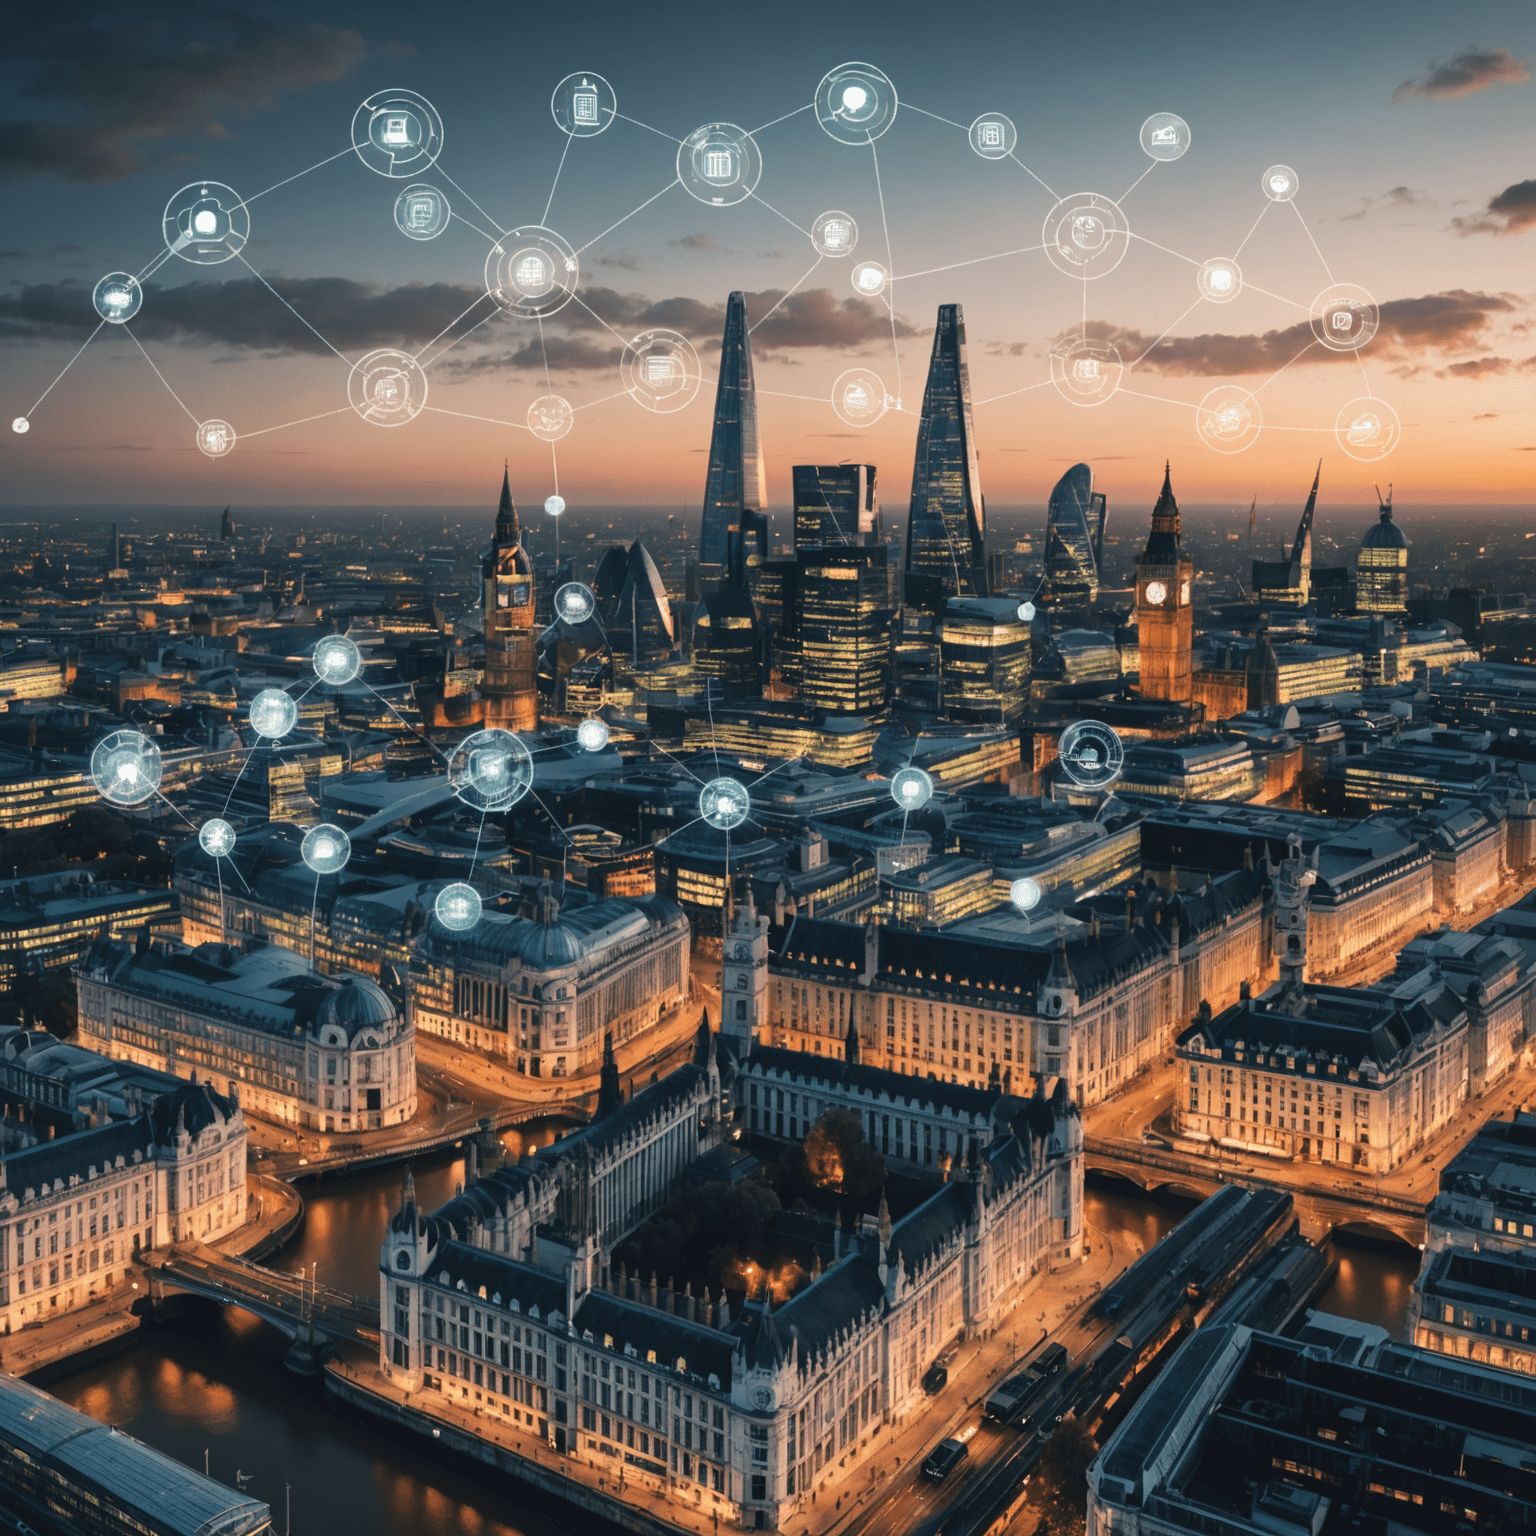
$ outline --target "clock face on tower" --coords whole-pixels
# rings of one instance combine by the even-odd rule
[[[1148,583],[1145,589],[1145,596],[1148,602],[1155,606],[1160,606],[1166,601],[1167,593],[1165,585],[1160,581],[1153,581]]]
[[[1180,589],[1180,603],[1184,605],[1188,605],[1191,598],[1191,582],[1186,578],[1181,584]]]

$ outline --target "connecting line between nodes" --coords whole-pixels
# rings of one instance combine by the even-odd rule
[[[60,381],[108,322],[102,319],[88,336],[74,355],[38,398],[27,414],[29,418],[34,413]]]
[[[133,342],[172,397],[193,422],[195,426],[201,426],[200,421],[190,410],[176,393],[127,324],[123,322],[122,329]]]
[[[490,245],[496,245],[497,237],[490,235],[477,225],[460,214],[449,210],[449,220],[463,224],[479,235]]]
[[[194,831],[198,830],[195,824],[156,787],[154,794],[160,799]]]
[[[1172,322],[1158,338],[1147,347],[1143,353],[1127,366],[1126,371],[1138,366],[1188,315],[1204,301],[1203,294],[1195,300],[1176,320]]]
[[[340,414],[351,413],[354,407],[347,405],[333,410],[275,426],[241,433],[241,440],[245,441],[255,436],[264,435],[309,422]]]
[[[1253,392],[1255,396],[1282,374],[1287,369],[1318,344],[1315,340],[1309,342],[1296,354],[1260,384]]]
[[[895,275],[889,279],[892,283],[954,270],[959,268],[1021,254],[1025,254],[1046,249],[1042,243],[1027,247],[1019,248],[975,258],[970,258],[943,266]]]
[[[1269,208],[1272,204],[1270,200],[1266,198],[1258,216],[1248,232],[1233,254],[1234,262],[1258,228]]]
[[[310,331],[349,368],[353,366],[350,360],[331,343],[281,295],[259,271],[246,260],[241,252],[236,252],[236,257]]]
[[[1203,263],[1169,248],[1138,234],[1132,230],[1127,230],[1128,238],[1136,239],[1187,262],[1199,268]]]
[[[501,235],[505,233],[501,226],[492,218],[481,205],[450,176],[438,161],[434,163],[434,169],[468,201]]]
[[[808,239],[814,239],[810,231],[806,230],[776,208],[769,204],[754,191],[748,194],[752,200],[758,202]]]
[[[1121,387],[1114,392],[1118,394],[1125,394],[1135,398],[1139,398],[1176,406],[1182,409],[1194,409],[1189,403],[1167,397],[1161,397],[1125,389]]]
[[[542,320],[542,315],[536,315],[543,367],[547,392],[552,392],[545,336]]]
[[[1285,296],[1277,294],[1248,282],[1245,277],[1242,285],[1244,289],[1259,293],[1283,303],[1299,309],[1310,311],[1310,305],[1300,303]]]
[[[607,235],[656,201],[673,187],[681,184],[679,178],[675,177],[658,192],[582,246],[573,253],[578,256]]]
[[[221,817],[226,814],[234,793],[253,754],[260,747],[262,738],[258,736],[252,746],[246,750],[246,755],[229,790],[224,806],[221,811]]]
[[[556,819],[530,785],[528,792],[530,796],[543,812],[550,823],[561,835],[569,846],[573,847],[577,846],[566,830]]]
[[[495,318],[501,312],[499,308],[493,305],[492,309],[472,326],[449,342],[428,362],[421,365],[424,370],[435,365],[444,355],[465,340],[471,335],[482,325]],[[487,297],[490,295],[485,295],[481,297]],[[427,345],[431,345],[430,341]],[[440,339],[440,337],[433,340]]]
[[[1371,398],[1375,398],[1369,382],[1368,375],[1364,367],[1363,359],[1358,349],[1354,353],[1355,358],[1362,374],[1362,379],[1366,389],[1367,397]]]
[[[819,255],[813,264],[777,302],[755,323],[749,327],[748,334],[754,333],[782,304],[786,302],[817,269],[825,258]]]
[[[695,774],[679,759],[653,741],[650,744],[652,749],[661,753],[680,768],[702,786],[705,782]],[[694,818],[698,820],[703,818]]]
[[[754,137],[768,128],[790,119],[806,111],[814,109],[815,103],[811,102],[795,109],[771,121],[749,131],[749,137]]]
[[[348,147],[306,169],[287,178],[249,197],[242,199],[242,205],[247,206],[252,202],[339,159],[356,153],[355,146],[349,145]]]
[[[797,394],[791,394],[783,392],[758,389],[754,392],[759,395],[777,398],[784,398],[796,400],[810,401],[816,403],[825,403],[825,397],[819,396],[808,396]]]
[[[170,258],[172,253],[168,247],[161,252],[136,274],[136,280],[141,284],[156,273]]]
[[[1322,252],[1315,238],[1305,220],[1294,198],[1291,198],[1290,204],[1313,246],[1330,284],[1336,281]]]
[[[895,266],[878,162],[878,152],[874,141],[871,137],[870,144],[880,210],[886,245],[888,270]],[[893,303],[887,295],[886,303],[890,320],[893,353],[896,370],[896,397],[900,400],[902,393],[902,383],[901,364]]]
[[[555,194],[569,149],[575,138],[571,135],[565,135],[565,142],[540,225],[547,227],[548,220]]]
[[[619,331],[582,300],[579,294],[573,290],[571,294],[571,299],[582,307],[596,321],[607,329],[616,337],[627,345],[629,338]]]
[[[628,390],[621,389],[607,396],[572,407],[572,413],[591,408],[628,395]]]
[[[421,731],[409,723],[394,706],[359,674],[357,680],[385,706],[407,730],[415,734],[440,758],[447,762],[447,756]]]
[[[666,139],[675,144],[681,145],[684,141],[631,117],[621,113],[614,112],[615,118],[629,123]]]
[[[1123,202],[1135,189],[1161,162],[1154,159],[1149,161],[1148,166],[1126,191],[1117,202]]]
[[[968,134],[969,130],[966,126],[917,106],[909,101],[903,100],[900,105],[910,110],[955,128],[964,133]]]
[[[421,411],[445,415],[527,431],[530,431],[526,423],[522,423],[449,410],[445,408],[424,405]]]
[[[1052,386],[1053,382],[1050,378],[1031,385],[989,397],[980,401],[973,402],[974,408],[989,404],[1037,389]]]
[[[1014,152],[1010,151],[1007,157],[1016,163],[1044,188],[1054,200],[1061,201],[1057,193],[1026,164],[1020,160]]]

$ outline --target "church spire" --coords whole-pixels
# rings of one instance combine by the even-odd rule
[[[517,511],[511,495],[509,477],[509,466],[504,462],[504,477],[499,500],[495,532],[495,540],[498,545],[520,544],[520,529]]]

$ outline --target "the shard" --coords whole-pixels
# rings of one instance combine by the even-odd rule
[[[960,305],[941,305],[939,310],[917,441],[905,560],[907,602],[933,611],[946,596],[987,596],[984,552],[985,514],[970,396],[963,314]]]
[[[1059,479],[1049,498],[1045,553],[1045,573],[1053,601],[1065,608],[1084,608],[1096,602],[1099,590],[1106,514],[1106,496],[1093,490],[1093,474],[1090,466],[1079,462]]]
[[[734,291],[728,299],[709,457],[699,549],[700,565],[722,573],[741,563],[732,548],[740,539],[744,512],[765,513],[767,499],[765,469],[758,428],[750,338],[743,293]]]

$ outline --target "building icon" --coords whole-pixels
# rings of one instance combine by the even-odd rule
[[[541,289],[547,282],[548,276],[546,264],[541,256],[531,253],[523,256],[517,262],[514,273],[515,283],[521,288],[527,290]]]
[[[599,120],[597,92],[584,78],[581,85],[573,94],[573,120],[579,124],[596,124]]]
[[[729,181],[734,173],[733,157],[730,149],[709,149],[704,156],[704,174],[707,179],[718,181]]]
[[[1001,147],[1003,143],[1003,130],[1001,124],[994,122],[985,122],[980,125],[978,136],[982,147],[987,148]]]

